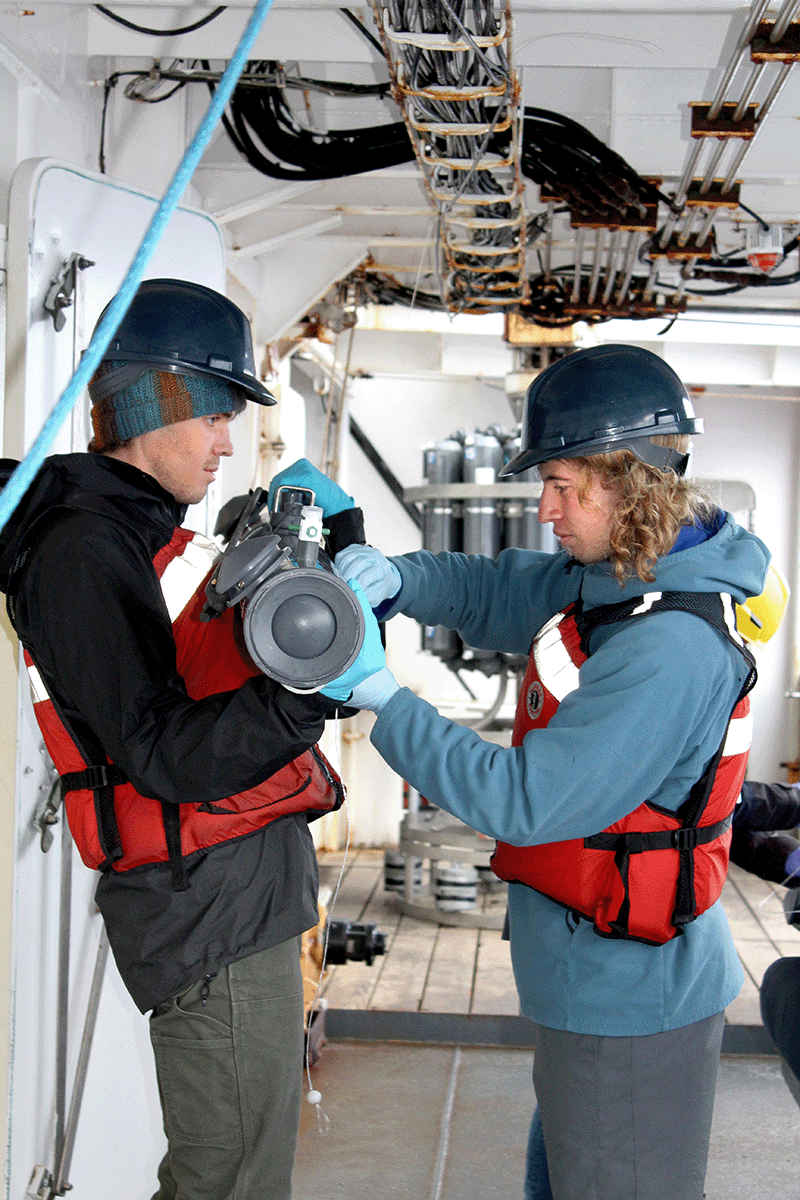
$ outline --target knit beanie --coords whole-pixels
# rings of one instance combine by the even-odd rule
[[[101,363],[89,384],[89,393],[92,400],[91,416],[94,434],[90,449],[99,454],[129,439],[164,426],[197,417],[223,413],[240,413],[246,405],[246,397],[239,389],[215,377],[153,369],[144,363],[108,360]]]

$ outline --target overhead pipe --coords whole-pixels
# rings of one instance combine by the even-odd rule
[[[691,232],[697,213],[697,209],[690,209],[685,219],[683,227],[677,238],[678,245],[685,246],[689,239]]]
[[[575,259],[572,294],[571,295],[571,301],[576,304],[580,298],[580,292],[582,268],[582,262],[585,248],[586,232],[585,227],[580,227],[578,231]]]
[[[651,263],[647,280],[643,292],[643,298],[648,299],[654,293],[658,270],[658,259],[653,259]]]
[[[768,4],[768,0],[753,0],[749,16],[742,30],[730,59],[712,100],[708,114],[709,120],[715,119],[720,113],[728,88]],[[673,211],[668,218],[658,243],[662,249],[667,245],[682,216],[682,212],[702,150],[702,139],[696,139],[689,153],[673,202]],[[713,163],[706,172],[704,183],[707,191],[714,177],[714,171],[722,156],[725,146],[722,142],[715,152]]]
[[[769,41],[773,44],[777,44],[783,37],[800,6],[800,0],[786,0],[786,1],[774,24],[769,36]]]
[[[685,202],[694,172],[703,147],[699,139],[695,140],[683,171],[673,202],[673,210],[680,210]],[[667,244],[681,215],[680,211],[673,211],[668,218],[660,237],[659,242],[660,247],[664,248]]]
[[[722,187],[723,193],[727,191],[732,187],[740,167],[745,157],[760,129],[768,112],[771,108],[785,84],[793,63],[785,63],[776,79],[770,92],[760,108],[756,118],[753,138],[743,142],[730,167]]]
[[[629,231],[628,242],[623,267],[623,276],[617,296],[616,307],[622,307],[629,290],[640,246],[644,235],[644,231],[638,230]]]
[[[733,124],[736,124],[742,120],[746,112],[747,106],[751,96],[763,72],[766,65],[765,63],[759,63],[754,65],[732,117]]]
[[[724,140],[719,139],[706,168],[704,177],[700,187],[701,194],[705,194],[710,190],[715,178],[717,169],[727,147]]]
[[[754,0],[748,19],[741,33],[727,67],[712,101],[709,111],[709,119],[714,119],[719,115],[728,87],[740,63],[742,56],[750,44],[756,29],[767,7],[768,0]]]
[[[589,304],[593,304],[595,299],[598,285],[605,239],[605,229],[601,228],[596,231],[596,237],[594,255],[594,259],[590,279],[588,299]]]
[[[673,301],[675,305],[679,304],[682,299],[692,272],[697,262],[697,256],[693,256],[685,262],[681,270],[679,285],[674,294]]]
[[[698,231],[696,239],[696,246],[702,247],[711,231],[715,214],[713,209],[706,210],[706,215]]]
[[[612,234],[608,256],[605,285],[602,295],[602,304],[607,305],[610,299],[616,276],[616,266],[622,235],[621,229],[614,229]]]
[[[553,201],[549,201],[547,205],[547,223],[545,239],[544,259],[543,264],[545,281],[549,282],[551,277],[552,269],[553,224],[554,210],[555,206]]]

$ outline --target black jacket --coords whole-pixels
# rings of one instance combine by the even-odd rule
[[[171,625],[152,561],[183,519],[185,511],[151,476],[108,457],[77,453],[49,458],[0,537],[0,589],[6,592],[9,613],[23,645],[31,652],[60,716],[81,746],[102,748],[143,794],[171,803],[217,801],[261,782],[318,740],[335,703],[320,695],[298,696],[260,675],[236,690],[193,702],[177,672]],[[140,1009],[146,1010],[230,962],[298,934],[316,923],[316,858],[305,815],[297,814],[278,820],[255,835],[199,852],[187,860],[188,891],[172,892],[169,867],[160,864],[120,874],[110,871],[101,875],[96,895],[122,977]],[[354,518],[344,517],[351,541]]]

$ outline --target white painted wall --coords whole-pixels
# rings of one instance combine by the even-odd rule
[[[693,456],[693,473],[705,479],[731,479],[749,482],[755,493],[754,532],[770,546],[776,565],[792,580],[796,601],[799,589],[796,570],[798,523],[797,466],[800,437],[800,406],[795,401],[736,397],[696,396],[695,409],[704,419],[706,432],[696,440]],[[780,764],[798,756],[798,701],[786,699],[785,692],[799,689],[794,648],[798,636],[794,606],[790,606],[780,631],[756,656],[760,679],[751,697],[754,717],[754,740],[748,768],[748,777],[758,780],[786,780]]]
[[[116,188],[106,179],[45,161],[28,161],[15,173],[11,191],[8,267],[10,306],[4,452],[18,458],[27,451],[69,379],[101,310],[119,286],[155,207],[154,201],[129,187]],[[62,848],[60,816],[54,841],[45,855],[33,822],[37,807],[49,791],[53,772],[33,716],[23,670],[18,688],[9,681],[8,695],[20,699],[9,728],[15,730],[15,780],[9,790],[8,841],[13,848],[11,916],[13,983],[10,1011],[14,1033],[10,1069],[11,1090],[9,1136],[8,1195],[22,1196],[35,1165],[52,1169],[56,1098],[56,998],[61,934],[69,950],[68,1100],[71,1090],[101,925],[92,899],[97,877],[82,867],[68,840]],[[76,1197],[102,1194],[112,1173],[119,1176],[116,1193],[134,1200],[142,1194],[141,1178],[152,1179],[164,1146],[146,1019],[135,1010],[110,960],[101,997],[82,1112],[69,1179]],[[151,274],[187,276],[218,289],[224,288],[224,252],[218,229],[205,215],[177,211],[149,264]],[[76,249],[95,263],[79,276],[79,288],[59,333],[41,306],[50,281],[65,255]],[[62,452],[86,449],[88,405],[83,401],[62,425],[53,449]],[[59,903],[62,872],[73,893],[68,907]],[[132,1116],[143,1137],[140,1145],[125,1128]],[[5,629],[10,659],[16,658],[13,634]]]

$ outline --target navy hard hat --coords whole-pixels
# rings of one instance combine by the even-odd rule
[[[686,389],[678,376],[662,358],[647,349],[628,345],[608,344],[570,353],[543,371],[527,390],[520,451],[503,469],[500,477],[508,477],[546,461],[599,454],[626,448],[645,463],[682,474],[689,456],[652,443],[649,438],[659,435],[703,433],[703,421],[696,417]]]
[[[217,379],[240,390],[247,399],[267,406],[276,403],[275,397],[256,376],[251,332],[248,318],[237,305],[219,292],[199,284],[177,279],[153,279],[142,282],[101,360],[131,365],[144,364],[157,370]],[[130,368],[121,368],[103,376],[99,383],[104,396],[131,381],[122,378]]]

